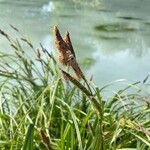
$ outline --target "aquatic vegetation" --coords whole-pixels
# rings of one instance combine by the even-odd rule
[[[108,24],[101,24],[94,27],[95,30],[97,31],[112,32],[131,32],[139,30],[135,27],[128,24],[122,23],[110,23]]]
[[[119,40],[123,38],[123,37],[115,35],[110,35],[106,34],[108,35],[104,34],[99,34],[96,36],[100,39],[109,40]]]
[[[141,20],[141,18],[130,16],[121,16],[117,17],[125,20]]]
[[[92,150],[114,150],[128,148],[143,150],[149,149],[150,145],[150,107],[149,98],[142,95],[142,89],[137,88],[139,84],[146,84],[148,77],[142,83],[138,82],[129,85],[123,89],[120,89],[116,94],[105,100],[101,93],[109,85],[99,88],[93,85],[85,76],[77,61],[77,58],[68,32],[63,40],[58,28],[55,27],[54,35],[55,37],[55,44],[59,52],[60,57],[59,61],[64,65],[62,67],[51,53],[40,44],[39,48],[37,50],[32,43],[21,34],[19,30],[12,26],[11,26],[20,36],[20,38],[13,38],[4,31],[0,30],[0,34],[6,38],[14,52],[13,54],[5,53],[0,53],[0,114],[0,149],[21,149],[25,150],[40,149],[45,149],[50,150],[54,149],[59,150],[77,149]],[[70,72],[64,70],[65,65],[74,70],[78,77],[80,76],[80,81],[72,76]],[[23,43],[26,43],[33,57],[31,58],[23,46]],[[132,88],[132,93],[128,94],[126,92]],[[8,63],[4,60],[9,60],[9,63]],[[79,67],[77,71],[75,67]]]
[[[150,25],[150,20],[149,22],[145,22],[144,24],[146,25]]]

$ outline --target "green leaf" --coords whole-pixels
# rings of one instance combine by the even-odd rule
[[[23,150],[33,150],[33,143],[34,129],[34,125],[32,124],[30,124],[28,128],[28,129],[25,140],[23,148]]]
[[[120,149],[115,149],[118,150],[138,150],[135,148],[122,148]]]
[[[144,138],[132,132],[130,132],[130,133],[139,139],[143,142],[150,147],[150,142],[148,141]]]

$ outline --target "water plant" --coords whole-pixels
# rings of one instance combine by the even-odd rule
[[[82,150],[120,150],[126,149],[149,150],[150,144],[150,105],[149,98],[142,94],[142,89],[137,85],[146,83],[148,79],[147,77],[143,82],[137,82],[129,85],[123,89],[120,89],[115,95],[111,96],[106,100],[102,95],[103,90],[110,85],[100,88],[94,85],[85,76],[77,61],[74,49],[68,31],[64,39],[62,38],[58,28],[54,28],[55,44],[59,52],[59,60],[62,65],[59,64],[56,58],[41,44],[38,49],[26,38],[23,36],[17,28],[11,25],[11,28],[18,33],[19,37],[13,38],[5,32],[0,29],[0,34],[7,39],[11,47],[15,51],[11,54],[6,52],[0,52],[0,125],[0,149],[5,150],[12,150],[16,149],[31,150],[35,149],[50,150],[54,149],[59,150],[73,150],[77,149]],[[76,79],[71,73],[64,69],[64,65],[72,68],[77,76]],[[126,92],[131,88],[133,92]],[[28,46],[28,50],[26,50],[26,45]]]

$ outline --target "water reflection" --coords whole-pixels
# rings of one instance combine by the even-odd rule
[[[55,7],[52,1],[51,2],[50,0],[48,4],[44,4],[42,8],[42,10],[45,14],[46,13],[54,11]]]
[[[47,47],[49,51],[53,51],[52,26],[58,24],[64,33],[68,29],[71,33],[73,43],[78,56],[79,61],[81,64],[89,60],[91,61],[88,68],[83,66],[89,75],[93,73],[94,79],[99,85],[103,85],[111,81],[122,78],[130,80],[142,80],[149,72],[150,65],[148,61],[150,57],[150,19],[149,15],[150,5],[150,0],[128,0],[124,1],[116,0],[111,1],[109,0],[102,1],[98,0],[86,1],[86,2],[70,0],[50,0],[30,0],[26,1],[22,0],[0,0],[0,28],[7,30],[9,33],[13,34],[9,26],[10,23],[19,28],[22,32],[31,37],[32,40],[37,47],[40,40]],[[8,49],[6,42],[0,37],[0,47],[2,51]]]

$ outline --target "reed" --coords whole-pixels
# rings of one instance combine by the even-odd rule
[[[66,34],[64,38],[64,40],[61,36],[59,29],[58,29],[56,25],[54,28],[55,43],[56,47],[59,51],[59,59],[60,63],[67,66],[71,66],[73,70],[74,70],[76,75],[78,79],[83,79],[85,82],[88,88],[92,95],[92,93],[91,89],[81,69],[80,68],[80,67],[77,61],[74,49],[72,45],[72,43],[70,37],[69,32],[66,32]]]

